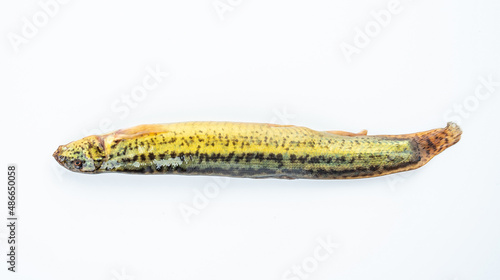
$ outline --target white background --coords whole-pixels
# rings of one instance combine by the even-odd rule
[[[500,278],[500,180],[499,171],[500,35],[499,1],[456,1],[402,0],[393,4],[389,1],[236,1],[74,1],[50,7],[51,16],[35,1],[3,1],[0,5],[0,33],[1,150],[2,181],[6,182],[6,164],[17,163],[19,170],[18,214],[19,218],[18,273],[9,273],[3,260],[0,266],[0,279],[296,279],[428,279],[451,280]],[[464,132],[460,142],[417,171],[377,178],[345,181],[217,179],[211,177],[122,175],[118,174],[87,175],[68,172],[56,163],[51,155],[58,146],[92,133],[148,123],[162,123],[197,120],[267,122],[302,125],[319,130],[368,130],[371,135],[408,133],[442,127],[450,120],[459,121]],[[155,88],[138,95],[143,80],[156,68],[170,76],[159,78]],[[314,259],[320,238],[337,244],[324,260]],[[382,26],[373,19],[391,4],[398,8]],[[5,260],[7,230],[2,219],[0,230],[0,259]],[[1,189],[1,217],[6,217],[6,186]],[[362,41],[357,30],[371,27],[369,40]],[[348,44],[357,52],[347,56],[342,50]],[[295,265],[305,273],[302,277],[290,273]],[[180,209],[192,208],[197,214],[185,215]],[[488,89],[481,80],[491,80]],[[123,103],[129,97],[134,103]]]

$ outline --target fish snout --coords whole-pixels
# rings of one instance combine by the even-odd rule
[[[58,148],[53,154],[54,159],[60,164],[64,163],[65,157],[61,155],[62,149],[63,146],[59,146]]]

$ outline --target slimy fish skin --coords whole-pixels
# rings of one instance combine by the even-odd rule
[[[91,173],[118,172],[140,174],[168,174],[209,175],[251,178],[316,179],[346,179],[374,177],[418,168],[424,165],[435,156],[459,141],[462,131],[456,123],[448,123],[446,127],[417,133],[400,135],[367,135],[365,130],[359,134],[339,131],[316,131],[308,128],[295,126],[251,123],[213,122],[187,122],[183,123],[142,125],[101,135],[92,135],[59,147],[52,156],[64,167],[74,172]]]

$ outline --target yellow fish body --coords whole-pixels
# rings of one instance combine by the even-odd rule
[[[343,179],[372,177],[410,170],[423,166],[433,157],[460,140],[461,130],[456,124],[450,123],[444,128],[417,133],[401,135],[366,135],[366,131],[358,134],[335,131],[316,131],[305,127],[252,123],[212,122],[188,122],[182,123],[143,125],[102,135],[89,136],[59,147],[54,154],[55,159],[63,166],[72,171],[89,173],[118,172],[148,174],[171,174],[212,175],[251,178],[322,179]]]

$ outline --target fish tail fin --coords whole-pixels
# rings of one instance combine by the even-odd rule
[[[449,122],[445,128],[440,128],[414,134],[415,139],[418,144],[418,149],[419,147],[421,157],[422,157],[421,161],[425,163],[438,154],[457,143],[461,137],[462,131],[459,126],[455,123]]]

